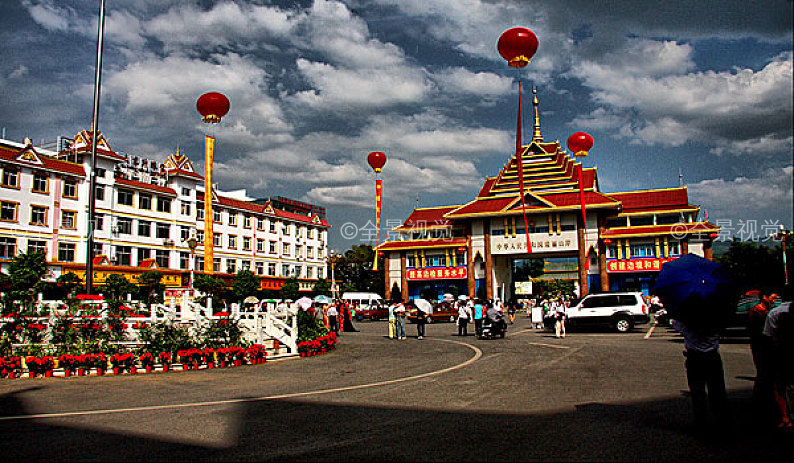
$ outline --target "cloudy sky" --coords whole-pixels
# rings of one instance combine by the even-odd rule
[[[421,0],[208,1],[108,0],[100,126],[115,150],[160,161],[179,146],[203,171],[203,126],[195,109],[196,97],[210,90],[222,91],[231,99],[231,112],[217,128],[216,178],[223,190],[246,188],[252,197],[281,195],[325,206],[332,224],[331,245],[340,249],[372,241],[374,177],[366,163],[367,152],[384,150],[389,158],[384,170],[384,229],[402,221],[414,207],[465,203],[474,197],[486,176],[495,175],[514,151],[517,73],[497,54],[496,43],[503,30],[517,25],[531,28],[539,36],[539,50],[520,78],[538,89],[544,139],[565,141],[571,133],[582,129],[592,134],[596,143],[584,166],[597,165],[602,191],[678,186],[681,171],[692,202],[706,208],[710,219],[740,232],[778,222],[792,228],[792,112],[792,0],[543,1]],[[50,141],[90,127],[97,34],[98,0],[3,0],[0,5],[0,123],[8,140]]]

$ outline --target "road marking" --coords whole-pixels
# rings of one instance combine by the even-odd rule
[[[656,326],[656,323],[652,324],[649,330],[645,336],[644,335],[644,339],[649,339],[651,336]]]
[[[413,376],[364,384],[313,391],[284,394],[252,398],[236,399],[178,404],[148,406],[114,409],[79,411],[73,412],[51,413],[11,416],[0,416],[0,421],[9,421],[31,419],[62,418],[66,417],[121,413],[145,411],[151,411],[234,404],[294,398],[326,394],[370,388],[400,383],[439,375],[463,368],[479,360],[483,354],[481,350],[475,346],[461,341],[440,339],[431,339],[435,341],[448,342],[462,345],[474,350],[474,356],[464,362],[450,367]]]

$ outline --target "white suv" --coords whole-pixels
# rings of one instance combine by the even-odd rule
[[[577,327],[606,326],[610,327],[621,333],[630,332],[635,325],[644,324],[650,322],[649,307],[645,304],[641,292],[610,292],[587,295],[575,305],[566,309],[566,326]]]

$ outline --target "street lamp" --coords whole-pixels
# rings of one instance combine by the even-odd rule
[[[340,261],[343,257],[341,254],[334,250],[330,250],[327,259],[331,266],[331,283],[332,299],[336,301],[336,289],[335,274],[334,272],[335,268],[335,264]]]
[[[786,254],[787,246],[790,242],[794,233],[794,232],[785,229],[784,225],[780,224],[780,231],[776,233],[770,234],[770,238],[781,241],[781,246],[783,254],[783,260],[785,280],[785,285],[788,286],[789,284],[789,279],[787,263]]]
[[[190,276],[189,287],[191,291],[191,296],[193,295],[195,262],[195,251],[197,247],[198,243],[197,239],[193,234],[187,239],[182,241],[186,242],[190,250],[191,259],[190,262]]]

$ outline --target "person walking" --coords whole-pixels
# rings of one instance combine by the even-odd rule
[[[467,326],[470,321],[472,317],[472,313],[470,309],[467,304],[458,304],[458,336],[467,336]]]
[[[775,413],[775,409],[773,401],[773,386],[772,375],[770,371],[771,338],[763,333],[771,305],[771,301],[768,292],[760,292],[760,301],[748,311],[748,330],[750,337],[750,347],[756,374],[753,389],[753,398],[756,405],[755,409],[763,423],[767,421],[769,417]]]
[[[401,302],[395,301],[388,307],[388,335],[389,339],[396,339],[396,322],[397,324],[396,318],[395,311],[397,307]]]
[[[516,317],[517,308],[517,304],[515,301],[511,300],[507,303],[508,311],[507,309],[508,315],[508,319],[510,324],[513,324]]]
[[[417,332],[417,339],[422,340],[425,334],[425,327],[429,314],[417,306],[416,318]]]
[[[405,317],[406,313],[404,304],[399,302],[394,311],[396,319],[396,335],[398,340],[404,340],[406,335],[405,328]]]
[[[794,340],[794,316],[790,309],[792,302],[788,301],[769,311],[762,334],[770,338],[770,370],[773,374],[773,396],[777,409],[779,422],[777,428],[792,428],[791,410],[787,400],[788,389],[794,385]]]
[[[685,344],[685,370],[693,409],[695,432],[702,434],[715,429],[714,424],[728,430],[731,422],[725,385],[724,370],[719,348],[719,328],[702,323],[686,322],[676,319],[673,323],[673,328],[683,336]],[[692,304],[696,309],[706,303],[702,298],[695,296],[687,300],[686,304]],[[713,424],[709,418],[709,408],[715,420]]]
[[[482,334],[483,322],[485,310],[484,311],[483,300],[478,299],[474,302],[473,311],[473,315],[475,330],[475,335],[479,338]]]
[[[565,338],[566,334],[565,325],[566,312],[565,311],[565,306],[561,299],[558,299],[554,301],[552,306],[555,313],[555,334],[556,338]]]
[[[338,316],[338,312],[335,304],[331,304],[328,308],[326,315],[328,319],[329,329],[337,335],[339,334]]]
[[[343,310],[343,326],[345,332],[357,332],[360,331],[356,329],[352,322],[352,315],[353,311],[350,303],[344,303]]]

